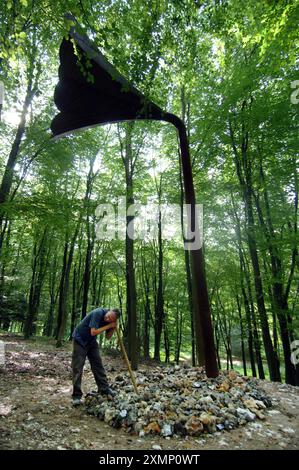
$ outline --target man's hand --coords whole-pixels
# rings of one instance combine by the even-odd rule
[[[91,328],[91,335],[94,336],[95,336],[103,332],[104,331],[112,329],[112,332],[116,327],[116,322],[112,322],[110,323],[109,323],[103,327],[99,328],[100,329]]]
[[[106,331],[106,335],[105,335],[107,339],[111,339],[111,337],[112,337],[116,327],[112,328]]]

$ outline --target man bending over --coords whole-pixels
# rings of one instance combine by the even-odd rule
[[[82,404],[82,395],[81,385],[83,370],[86,358],[88,357],[91,367],[98,389],[98,393],[115,396],[115,392],[110,388],[107,379],[100,355],[96,336],[106,330],[106,338],[111,339],[121,312],[117,309],[96,308],[87,315],[84,318],[75,329],[73,333],[72,371],[73,377],[73,405],[77,406]]]

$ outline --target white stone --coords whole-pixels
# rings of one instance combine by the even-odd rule
[[[201,386],[201,383],[199,382],[194,382],[193,385],[193,387],[198,388],[202,387]]]
[[[295,434],[295,430],[291,428],[281,428],[282,432],[283,432],[287,434]]]
[[[219,445],[222,446],[227,446],[228,444],[225,440],[221,439],[223,440],[219,440]]]
[[[282,413],[278,410],[274,409],[273,410],[269,410],[268,409],[267,414],[272,415],[278,415]]]
[[[171,425],[166,423],[167,424],[164,424],[162,428],[161,433],[164,437],[171,436],[173,432],[172,433],[172,429]]]

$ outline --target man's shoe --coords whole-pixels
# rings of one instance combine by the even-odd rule
[[[110,388],[106,388],[108,389],[99,390],[99,393],[108,397],[112,397],[111,398],[115,397],[117,393],[113,390]]]
[[[76,407],[82,405],[83,405],[83,401],[81,397],[74,397],[72,403],[74,407]]]
[[[101,393],[94,390],[92,390],[90,391],[86,394],[86,397],[95,396],[97,396]]]

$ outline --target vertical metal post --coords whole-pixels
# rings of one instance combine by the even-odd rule
[[[219,373],[217,361],[213,330],[209,301],[205,274],[203,250],[202,248],[190,250],[190,256],[192,279],[192,291],[195,314],[200,320],[204,345],[205,365],[207,377],[217,377]],[[186,204],[190,205],[191,209],[191,217],[188,217],[188,226],[189,232],[195,231],[195,236],[199,237],[199,230],[195,215],[196,206],[196,202],[188,140],[185,126],[181,119],[174,115],[167,113],[163,118],[173,124],[178,130],[181,152],[185,199]]]

